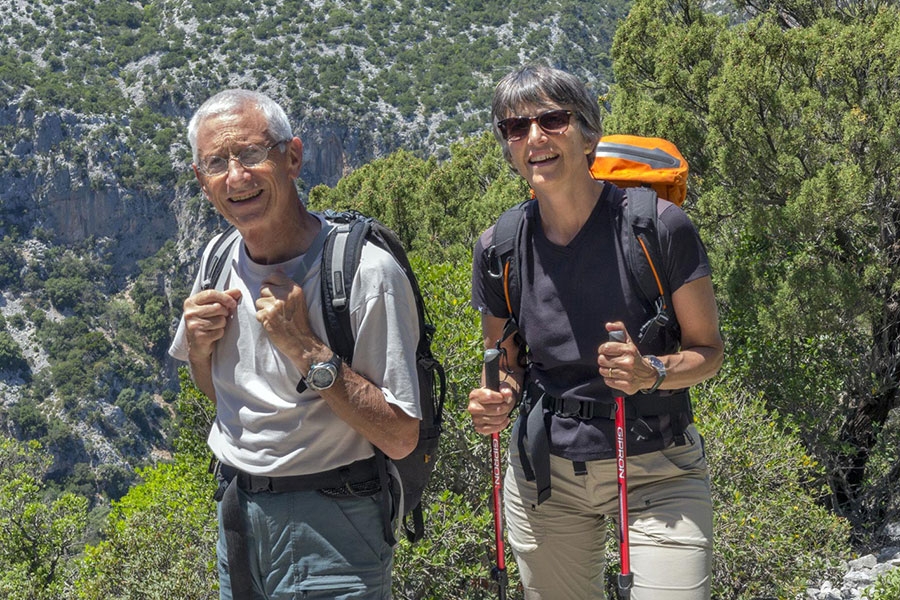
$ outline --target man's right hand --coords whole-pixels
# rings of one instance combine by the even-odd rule
[[[234,313],[241,298],[240,289],[234,288],[225,291],[211,290],[204,290],[185,299],[183,316],[185,324],[185,330],[191,362],[207,359],[211,356],[216,342],[223,337],[228,320]]]

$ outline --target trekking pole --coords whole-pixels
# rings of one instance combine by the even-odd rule
[[[626,440],[624,397],[620,394],[615,397],[616,468],[617,474],[619,505],[619,538],[620,572],[618,576],[618,596],[620,600],[627,600],[630,596],[631,589],[633,585],[633,575],[630,569],[630,556],[627,491]],[[618,330],[610,332],[610,340],[623,343],[627,340],[623,331]]]
[[[503,523],[502,518],[501,491],[502,485],[501,472],[500,443],[499,432],[491,433],[491,448],[493,495],[493,509],[496,555],[496,566],[492,569],[491,576],[498,584],[498,599],[506,600],[507,582],[508,584],[505,562],[505,551],[503,539]],[[502,353],[497,349],[487,349],[484,354],[485,382],[487,388],[499,392],[499,360]]]

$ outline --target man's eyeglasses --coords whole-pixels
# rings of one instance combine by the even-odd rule
[[[561,134],[567,130],[572,112],[567,110],[558,109],[545,112],[533,117],[517,116],[501,120],[496,124],[504,141],[512,142],[520,140],[529,134],[531,127],[531,123],[536,121],[541,129],[548,134]]]
[[[206,176],[217,176],[223,174],[228,170],[229,164],[232,159],[236,159],[245,168],[250,168],[258,166],[267,160],[269,151],[273,148],[287,143],[287,141],[281,141],[266,147],[255,144],[251,144],[247,146],[237,154],[231,154],[227,157],[219,156],[215,155],[202,158],[197,165],[198,170]]]

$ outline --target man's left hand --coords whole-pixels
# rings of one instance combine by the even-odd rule
[[[262,282],[259,299],[255,303],[257,320],[261,323],[276,347],[292,359],[300,370],[304,373],[309,369],[310,355],[324,345],[313,332],[309,324],[309,318],[305,296],[301,287],[281,271],[276,271]]]

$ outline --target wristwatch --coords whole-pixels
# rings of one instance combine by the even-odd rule
[[[327,361],[312,364],[305,379],[308,388],[314,391],[320,391],[328,389],[333,385],[337,378],[342,364],[341,358],[334,352],[331,358]]]
[[[667,374],[667,370],[662,360],[655,356],[651,355],[645,355],[644,357],[657,372],[657,378],[654,384],[650,388],[640,391],[646,395],[655,392],[663,382]]]

